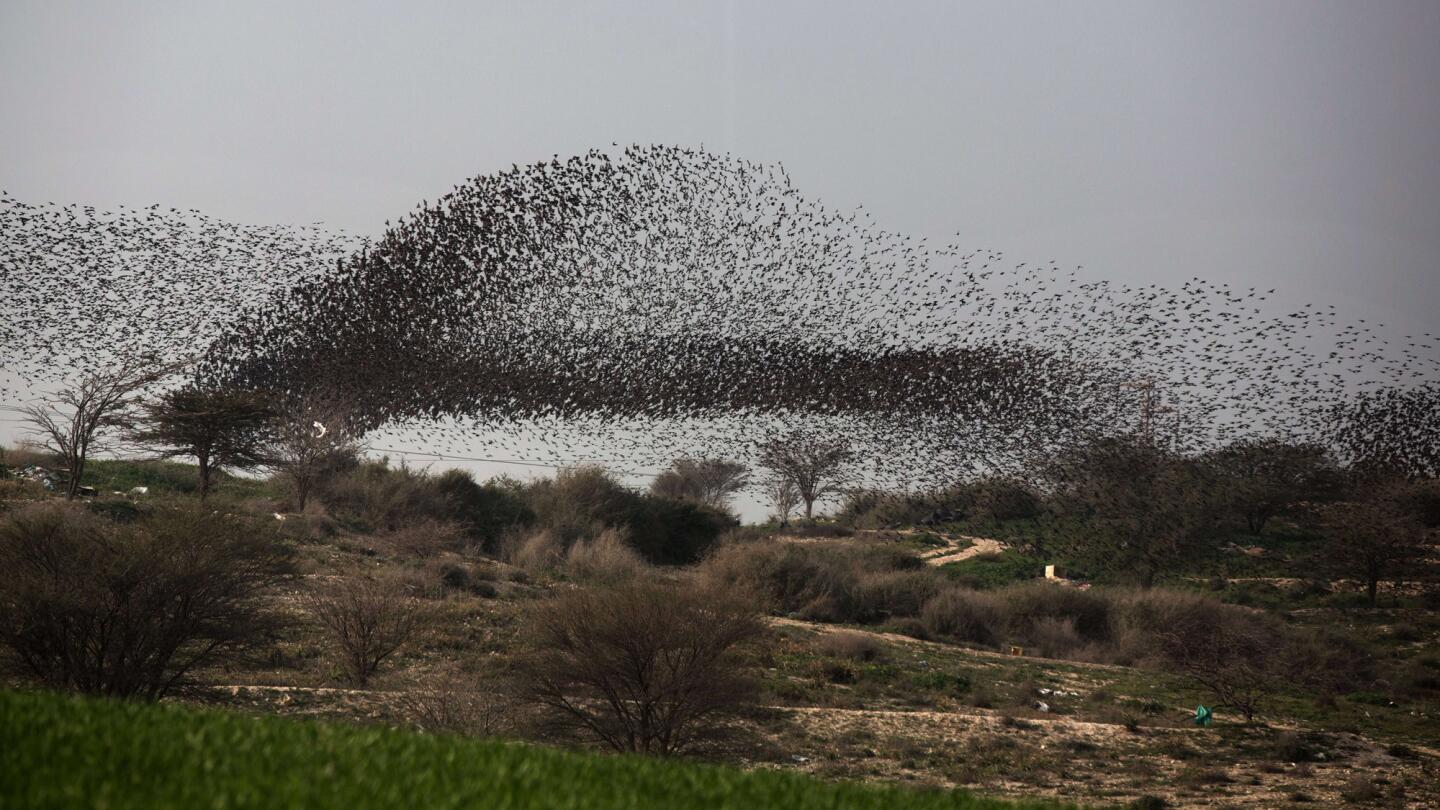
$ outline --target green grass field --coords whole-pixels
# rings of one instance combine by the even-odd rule
[[[700,763],[568,752],[541,747],[418,734],[388,728],[261,717],[171,705],[144,705],[30,692],[0,691],[0,808],[144,808],[150,810],[169,808],[554,808],[826,808],[832,810],[855,808],[1036,808],[1056,805],[985,800],[961,793],[830,782],[774,771],[751,772]]]

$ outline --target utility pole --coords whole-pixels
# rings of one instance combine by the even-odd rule
[[[1139,403],[1139,418],[1138,431],[1141,438],[1149,445],[1154,446],[1154,423],[1156,414],[1174,412],[1171,407],[1161,404],[1160,394],[1157,390],[1153,379],[1148,377],[1126,383],[1122,383],[1121,387],[1135,389],[1140,392]]]

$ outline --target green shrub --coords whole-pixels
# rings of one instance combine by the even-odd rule
[[[1045,562],[1010,549],[998,553],[977,555],[968,559],[944,565],[940,569],[957,582],[976,589],[990,589],[1035,579],[1043,575]]]
[[[581,467],[560,471],[554,479],[544,479],[530,484],[523,491],[524,502],[535,515],[535,525],[550,532],[564,551],[583,538],[594,538],[606,529],[626,529],[629,544],[649,562],[660,564],[686,564],[696,562],[735,521],[723,512],[690,502],[682,502],[638,492],[625,487],[604,469],[596,467]]]
[[[910,678],[911,683],[918,688],[929,690],[951,693],[957,695],[969,693],[973,687],[973,683],[970,677],[962,673],[952,673],[935,670],[932,670],[913,674]]]
[[[916,614],[924,596],[937,590],[943,581],[909,551],[894,545],[864,546],[845,542],[804,544],[763,541],[733,543],[716,549],[702,565],[702,576],[723,586],[741,588],[764,600],[768,609],[821,621],[870,623],[892,615]]]
[[[470,536],[487,552],[494,553],[498,548],[501,537],[510,527],[530,525],[535,519],[535,514],[526,504],[523,498],[523,485],[506,479],[495,479],[479,485],[468,471],[451,468],[434,479],[435,488],[447,499],[451,519],[463,524]]]

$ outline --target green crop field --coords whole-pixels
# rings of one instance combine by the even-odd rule
[[[173,705],[144,705],[30,692],[0,691],[0,808],[187,808],[546,808],[826,808],[830,810],[853,808],[1023,808],[1056,806],[988,800],[961,793],[821,781],[801,775],[771,771],[750,772],[702,763],[568,752],[541,747],[418,734],[386,728],[252,716]]]

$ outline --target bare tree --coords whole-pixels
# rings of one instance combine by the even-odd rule
[[[421,606],[417,599],[407,594],[403,586],[394,580],[346,577],[316,589],[307,599],[309,610],[324,629],[350,682],[359,687],[365,687],[383,662],[411,640],[423,624]]]
[[[118,364],[106,370],[89,372],[77,383],[56,393],[53,401],[21,408],[24,420],[30,424],[30,432],[38,436],[40,446],[60,457],[67,474],[65,496],[72,499],[79,493],[87,460],[92,454],[113,448],[114,444],[133,423],[135,407],[144,388],[158,381],[172,370],[149,357],[133,356],[122,358]]]
[[[495,676],[485,677],[461,671],[459,667],[451,665],[426,676],[412,689],[402,694],[398,702],[406,717],[421,731],[432,733],[445,733],[492,737],[508,732],[516,722],[516,702],[510,682]]]
[[[166,392],[144,406],[132,437],[140,443],[160,446],[161,457],[190,456],[197,460],[199,496],[203,501],[209,493],[214,472],[223,469],[253,469],[263,465],[274,413],[263,397],[256,392],[201,388],[192,386]]]
[[[669,583],[635,582],[618,588],[576,590],[538,604],[531,612],[527,634],[531,648],[520,664],[520,680],[529,698],[545,710],[557,728],[583,731],[618,751],[666,755],[685,751],[717,728],[714,719],[741,706],[752,691],[737,654],[738,646],[762,633],[763,625],[754,606],[732,595],[713,593]]]
[[[328,476],[354,462],[362,447],[351,433],[345,409],[327,404],[293,405],[282,410],[272,426],[270,443],[263,451],[267,466],[279,473],[289,483],[296,511],[303,511],[316,487]]]
[[[1183,673],[1214,696],[1215,706],[1236,709],[1249,722],[1287,679],[1284,656],[1285,640],[1283,630],[1267,617],[1259,614],[1249,615],[1233,608],[1219,613],[1208,611],[1172,616],[1172,624],[1159,638],[1160,654],[1167,666]]]
[[[796,431],[787,436],[769,441],[761,446],[760,465],[768,469],[776,476],[793,484],[804,506],[804,516],[808,519],[813,518],[813,508],[816,501],[828,495],[841,492],[849,466],[854,456],[848,442]]]
[[[763,493],[773,508],[775,517],[781,527],[787,526],[791,515],[799,504],[801,500],[799,492],[791,480],[777,476],[767,480],[763,486]]]
[[[654,479],[651,488],[653,494],[680,500],[690,500],[718,510],[728,510],[730,497],[748,484],[748,468],[743,464],[729,460],[700,458],[696,459],[677,459]]]

